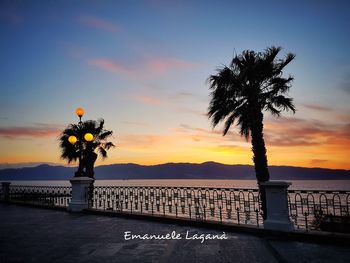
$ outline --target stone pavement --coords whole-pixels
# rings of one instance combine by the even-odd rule
[[[115,217],[85,214],[73,214],[63,211],[0,204],[0,263],[61,262],[65,263],[94,262],[143,262],[180,262],[264,262],[268,263],[279,262],[350,262],[350,251],[349,247],[270,239],[247,234],[240,234],[232,232],[226,232],[228,240],[207,240],[202,243],[198,240],[185,240],[186,230],[192,235],[196,233],[201,234],[222,234],[222,230],[218,230],[181,226],[172,224]],[[174,231],[181,234],[184,239],[176,240],[124,240],[124,231],[130,231],[134,234],[165,234]]]

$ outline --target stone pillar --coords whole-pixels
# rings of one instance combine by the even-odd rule
[[[4,182],[0,183],[2,184],[2,194],[1,199],[5,202],[9,202],[10,200],[10,184],[12,183],[8,182]]]
[[[288,205],[288,194],[287,190],[291,183],[280,181],[269,181],[260,184],[265,188],[266,196],[267,216],[264,222],[264,229],[283,230],[293,230],[295,225],[290,221]]]
[[[88,208],[89,198],[88,193],[89,187],[93,185],[94,181],[94,179],[87,177],[74,177],[74,178],[70,180],[70,181],[72,185],[72,198],[70,204],[69,202],[68,210],[72,212],[80,212],[83,210]]]

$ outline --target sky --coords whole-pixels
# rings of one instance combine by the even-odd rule
[[[77,107],[85,108],[83,120],[104,118],[106,128],[114,132],[112,140],[117,146],[109,152],[109,158],[103,161],[98,159],[97,164],[125,163],[156,164],[171,162],[199,162],[212,161],[229,164],[253,164],[250,143],[240,136],[236,126],[223,138],[221,125],[213,129],[206,115],[210,92],[206,80],[220,66],[229,64],[233,56],[247,50],[263,51],[273,45],[282,47],[281,58],[289,52],[296,54],[296,58],[284,71],[285,76],[292,75],[295,79],[289,94],[294,100],[297,110],[295,114],[287,112],[277,119],[265,112],[264,132],[270,165],[283,165],[350,169],[350,48],[350,4],[346,1],[167,1],[154,0],[122,1],[8,1],[0,0],[0,92],[0,165],[25,165],[43,162],[65,164],[60,158],[58,135],[68,124],[79,122],[74,112]]]

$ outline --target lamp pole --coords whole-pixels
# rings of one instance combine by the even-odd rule
[[[82,108],[76,108],[76,113],[79,118],[78,128],[77,133],[77,137],[74,135],[69,136],[68,139],[69,143],[73,145],[78,142],[79,155],[78,157],[79,161],[79,165],[78,170],[75,174],[75,177],[83,177],[85,172],[88,177],[90,172],[89,172],[87,168],[88,164],[86,162],[90,161],[89,160],[90,153],[91,149],[89,148],[91,145],[89,144],[93,141],[94,137],[91,133],[87,133],[83,135],[83,126],[82,117],[84,114],[84,109]],[[88,147],[87,151],[85,160],[83,157],[83,138],[87,143],[89,147]],[[84,169],[85,167],[85,171],[84,173]],[[93,175],[90,176],[93,177]]]
[[[92,199],[93,187],[94,180],[92,176],[90,176],[88,160],[89,153],[90,149],[90,145],[94,138],[90,132],[83,134],[84,132],[85,126],[83,125],[82,118],[84,114],[84,108],[77,108],[76,113],[79,118],[79,122],[76,130],[74,136],[73,134],[68,137],[68,141],[73,145],[74,152],[77,150],[75,144],[78,143],[78,147],[79,153],[78,157],[79,159],[79,164],[78,171],[75,172],[75,176],[70,181],[72,185],[72,198],[70,203],[68,209],[73,212],[80,212],[88,207]],[[84,150],[83,144],[85,139],[87,149]]]
[[[77,116],[79,117],[78,129],[78,133],[79,141],[78,139],[79,147],[79,166],[78,170],[75,174],[76,178],[77,177],[83,176],[82,157],[82,119],[81,121],[83,114],[84,116],[84,109],[82,108],[77,108],[76,111]]]

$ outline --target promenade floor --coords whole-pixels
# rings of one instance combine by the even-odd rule
[[[227,240],[206,240],[202,244],[200,240],[191,240],[185,239],[186,232],[189,231],[189,238],[195,234],[222,234],[222,230],[189,227],[172,224],[133,219],[85,214],[73,214],[63,211],[0,204],[0,263],[60,262],[64,263],[95,262],[107,263],[112,262],[174,262],[178,263],[185,262],[264,262],[268,263],[281,262],[350,262],[350,247],[271,239],[248,234],[226,232]],[[182,239],[174,240],[125,240],[124,235],[127,230],[134,234],[165,234],[174,231],[181,234]]]

